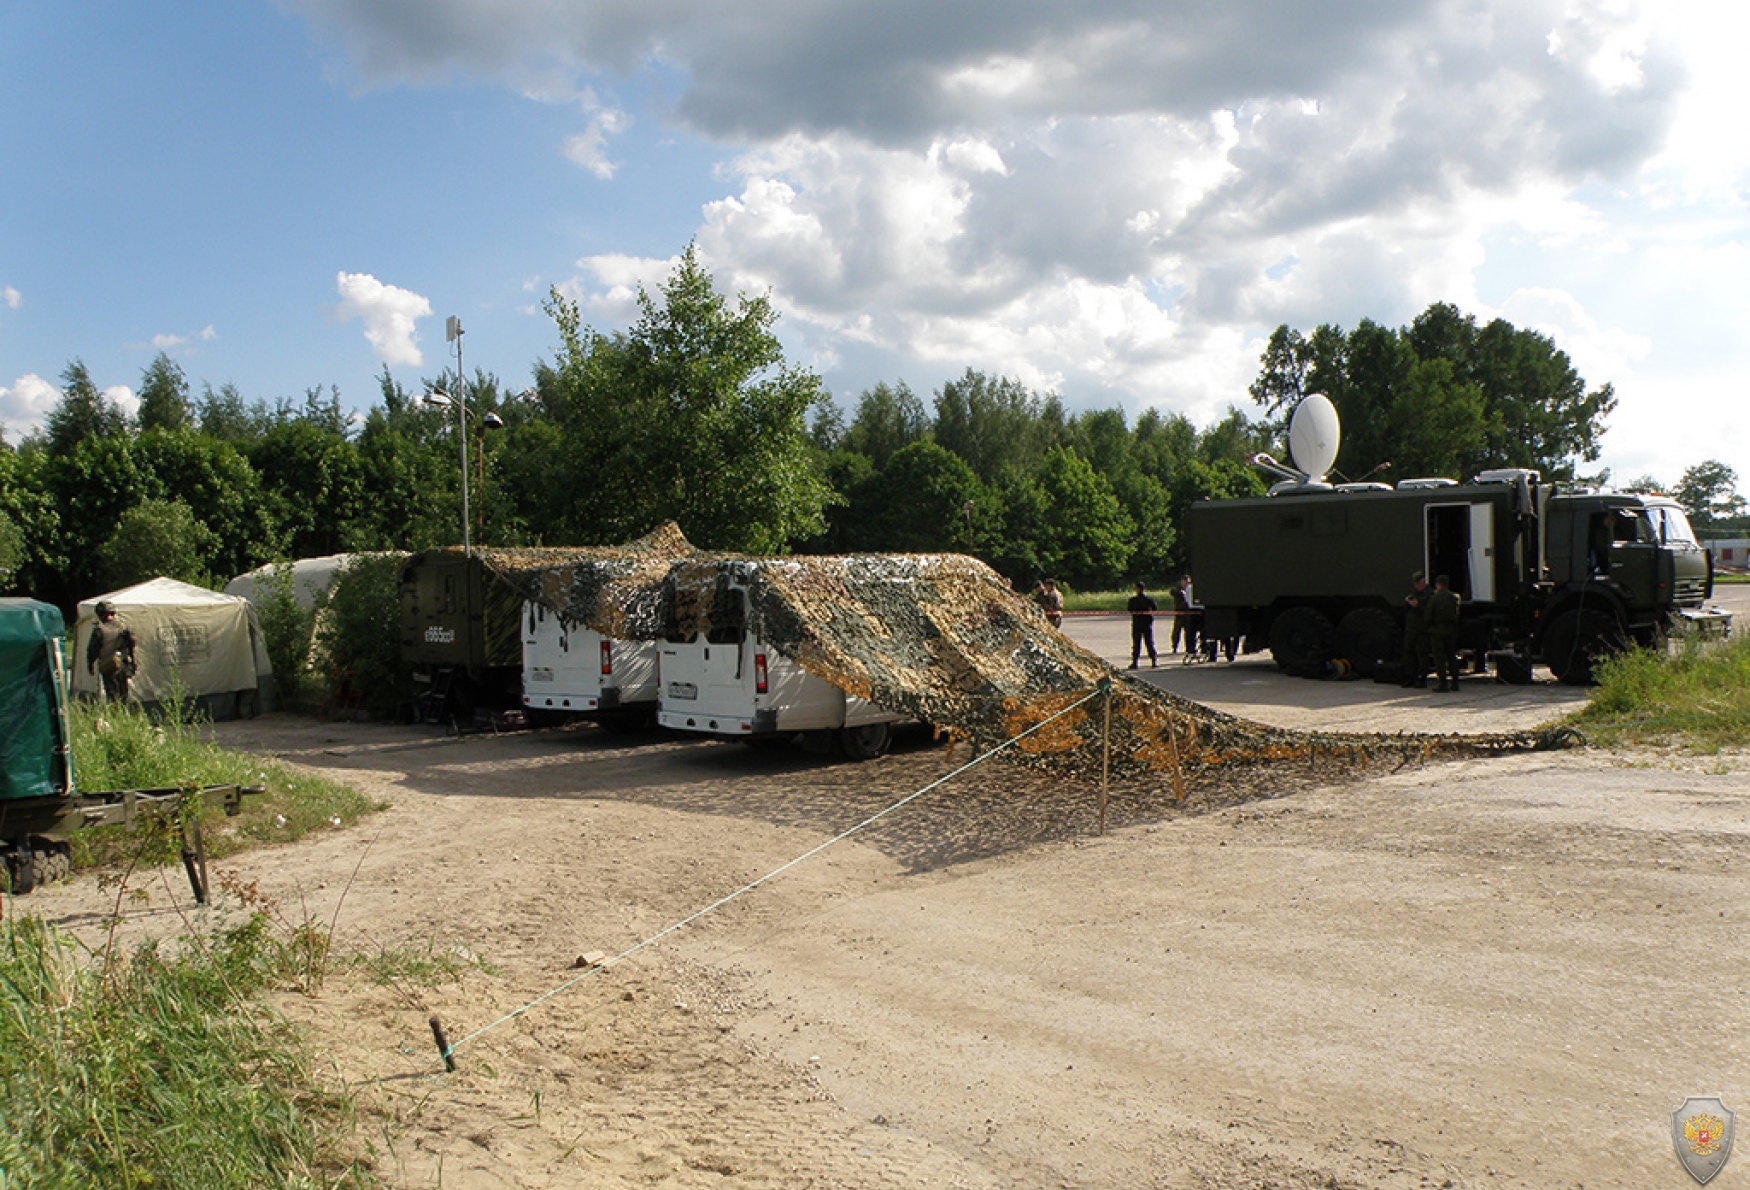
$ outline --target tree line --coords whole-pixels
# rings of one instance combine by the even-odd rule
[[[1449,305],[1433,306],[1408,327],[1277,329],[1251,391],[1259,417],[1236,408],[1202,429],[1178,413],[1068,412],[1059,398],[971,368],[924,399],[904,384],[878,384],[841,409],[814,373],[786,360],[773,330],[778,314],[765,297],[726,299],[689,247],[658,293],[640,292],[638,319],[626,330],[607,334],[585,326],[577,306],[555,292],[546,303],[559,335],[554,360],[535,363],[532,386],[516,392],[481,370],[466,381],[471,538],[497,547],[620,543],[672,518],[699,547],[750,552],[954,551],[975,554],[1022,586],[1046,574],[1079,589],[1166,582],[1188,564],[1180,527],[1192,501],[1262,494],[1265,483],[1249,457],[1277,447],[1294,400],[1323,390],[1344,416],[1340,476],[1466,475],[1489,467],[1529,466],[1563,479],[1591,460],[1615,398],[1608,385],[1590,392],[1550,340],[1500,321],[1481,326]],[[427,392],[463,393],[459,377],[446,371],[410,393],[383,369],[378,402],[356,420],[333,389],[309,388],[300,400],[248,401],[231,385],[194,391],[180,366],[160,353],[142,375],[137,416],[125,416],[75,359],[63,374],[63,395],[41,431],[0,452],[0,567],[6,589],[63,605],[160,574],[213,586],[271,560],[460,543],[462,488],[455,407],[424,401]],[[1700,500],[1690,510],[1720,523],[1742,512],[1731,470],[1711,461],[1689,471],[1672,492]]]

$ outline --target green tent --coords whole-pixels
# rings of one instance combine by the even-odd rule
[[[72,781],[65,717],[66,677],[63,648],[65,625],[61,612],[52,605],[25,598],[0,598],[0,800],[56,796],[70,792]]]

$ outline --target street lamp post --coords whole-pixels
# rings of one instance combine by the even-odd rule
[[[438,407],[455,407],[458,412],[458,430],[461,440],[460,457],[461,461],[464,541],[465,554],[471,555],[472,525],[470,511],[468,464],[466,447],[467,435],[467,417],[471,416],[463,404],[440,389],[433,389],[422,398],[423,403]],[[502,428],[504,423],[497,413],[489,412],[479,419],[480,424],[478,458],[478,482],[482,499],[485,491],[485,435],[487,430]]]
[[[465,556],[471,556],[471,525],[469,501],[466,420],[466,385],[462,346],[463,328],[458,316],[451,315],[446,319],[446,341],[456,343],[457,367],[457,394],[454,398],[440,389],[434,389],[423,398],[424,403],[439,406],[455,405],[458,416],[458,436],[462,489],[462,521]]]

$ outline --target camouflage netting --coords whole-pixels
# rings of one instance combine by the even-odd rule
[[[1353,767],[1566,746],[1575,737],[1566,731],[1457,736],[1300,732],[1257,724],[1185,700],[1123,674],[1050,627],[1038,610],[981,561],[961,555],[875,555],[763,558],[711,554],[693,550],[672,524],[626,546],[533,567],[522,557],[500,571],[504,578],[563,615],[619,639],[652,639],[734,628],[737,620],[769,647],[848,693],[944,727],[986,749],[1046,723],[1003,754],[1052,771],[1098,780],[1108,759],[1104,746],[1108,695],[1074,705],[1107,683],[1110,706],[1110,774],[1117,778],[1169,773],[1175,781],[1222,781],[1221,773],[1248,766],[1326,760]]]

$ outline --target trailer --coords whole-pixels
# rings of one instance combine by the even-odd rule
[[[7,722],[0,724],[0,862],[14,894],[28,893],[37,885],[67,876],[71,869],[71,835],[82,829],[107,825],[127,825],[155,817],[178,821],[182,831],[182,859],[197,902],[205,903],[208,892],[205,854],[198,814],[186,812],[194,802],[220,806],[228,816],[239,813],[245,796],[262,793],[261,787],[232,785],[198,786],[88,793],[76,788],[68,710],[69,686],[65,645],[65,622],[58,608],[32,599],[0,598],[0,701],[7,709]]]
[[[539,602],[525,601],[522,613],[522,706],[532,725],[553,724],[577,717],[591,718],[610,730],[631,730],[645,725],[658,712],[658,642],[612,639]]]

